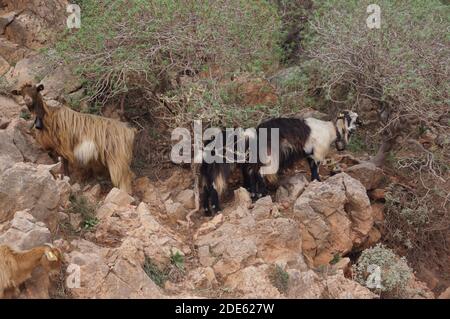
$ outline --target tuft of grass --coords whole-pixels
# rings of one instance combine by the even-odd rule
[[[270,279],[273,285],[274,286],[282,293],[286,293],[288,289],[289,285],[289,275],[281,266],[277,265],[275,265],[275,266],[272,270],[270,275]]]
[[[153,261],[150,257],[145,256],[145,259],[143,268],[145,272],[152,281],[160,287],[163,288],[165,283],[167,280],[167,274],[165,270],[161,270]]]
[[[172,265],[173,265],[180,270],[183,271],[185,270],[184,261],[184,257],[178,250],[175,254],[171,253],[171,255],[170,260]]]
[[[333,258],[330,262],[331,265],[337,264],[342,258],[339,253],[336,253],[333,257]]]
[[[21,118],[25,120],[30,120],[31,118],[31,114],[29,112],[23,111],[22,111],[19,116]]]
[[[98,218],[95,215],[95,211],[96,209],[94,205],[90,204],[88,200],[84,196],[80,195],[71,195],[69,199],[70,200],[70,204],[68,209],[68,213],[76,214],[80,214],[82,217],[82,228],[87,231],[94,229],[99,222]]]
[[[88,231],[94,229],[97,225],[99,222],[98,218],[94,217],[92,218],[88,218],[83,221],[82,225],[83,229]]]
[[[366,144],[360,136],[356,135],[354,137],[353,135],[348,145],[347,146],[348,150],[352,152],[353,153],[358,153],[363,152],[367,150],[366,145]]]

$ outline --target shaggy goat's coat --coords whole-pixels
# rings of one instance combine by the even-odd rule
[[[49,273],[55,272],[55,273],[59,272],[62,264],[62,257],[60,252],[58,249],[47,246],[40,246],[24,252],[18,252],[5,245],[0,245],[0,299],[3,298],[6,293],[11,292],[13,295],[18,293],[20,284],[21,284],[30,278],[33,271],[36,267],[41,266]]]
[[[126,124],[116,120],[93,115],[76,112],[66,106],[56,107],[49,107],[43,100],[39,91],[43,89],[42,85],[37,87],[27,85],[22,88],[21,93],[30,111],[36,115],[35,125],[37,130],[36,139],[39,144],[46,149],[50,149],[55,151],[72,165],[80,167],[89,167],[99,164],[108,169],[113,185],[131,193],[131,183],[133,174],[130,169],[133,151],[133,146],[135,135],[135,129],[129,128]]]

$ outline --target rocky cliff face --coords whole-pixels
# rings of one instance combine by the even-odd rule
[[[188,212],[195,207],[193,179],[189,171],[174,167],[172,177],[155,183],[144,177],[134,181],[134,198],[115,188],[104,193],[99,185],[80,185],[58,175],[58,166],[35,142],[28,132],[30,121],[19,118],[22,102],[0,94],[0,243],[22,250],[46,243],[52,243],[63,251],[65,262],[60,281],[51,283],[42,272],[37,271],[26,284],[19,298],[178,298],[201,297],[278,298],[374,298],[378,296],[352,279],[349,255],[373,244],[380,239],[379,223],[383,220],[382,203],[372,204],[366,192],[378,192],[380,171],[365,164],[354,165],[344,172],[319,182],[309,183],[305,174],[297,173],[286,178],[276,193],[252,203],[248,192],[241,188],[234,191],[234,200],[226,204],[224,211],[211,219],[196,215],[192,226],[185,222]],[[45,98],[50,102],[62,94],[75,94],[81,87],[79,80],[71,76],[64,65],[50,66],[44,55],[36,51],[51,41],[56,30],[65,23],[65,0],[9,1],[0,2],[0,74],[11,87],[39,79],[45,84]],[[79,269],[79,285],[69,288],[66,280],[73,278],[71,269]],[[415,289],[424,292],[416,296],[432,297],[426,287],[413,281]],[[84,198],[83,205],[74,205],[75,198]]]

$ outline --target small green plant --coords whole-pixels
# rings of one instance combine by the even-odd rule
[[[357,153],[362,152],[366,150],[366,145],[362,138],[360,136],[356,135],[354,137],[353,135],[348,145],[347,146],[348,150],[354,153]]]
[[[172,265],[173,265],[180,270],[184,271],[185,270],[184,263],[184,256],[178,251],[175,252],[177,253],[171,253],[171,255],[170,260]]]
[[[29,120],[31,119],[31,115],[30,113],[25,111],[21,111],[20,115],[18,116],[21,118],[25,120]]]
[[[163,287],[165,283],[167,280],[167,276],[166,271],[162,270],[155,264],[151,258],[146,256],[145,259],[143,268],[145,272],[152,281],[160,287]]]
[[[375,247],[364,250],[356,263],[353,267],[356,281],[374,291],[380,293],[388,293],[392,296],[401,296],[407,287],[407,283],[414,273],[408,265],[404,257],[400,258],[390,249],[381,244],[377,244]]]
[[[342,258],[340,254],[338,253],[336,253],[333,257],[333,258],[330,262],[331,265],[333,265],[339,262]]]
[[[84,220],[82,224],[83,228],[83,229],[88,231],[93,229],[99,222],[98,218],[94,217],[90,218],[88,218]]]
[[[275,265],[275,266],[272,270],[270,275],[270,279],[273,285],[282,293],[286,293],[288,289],[289,285],[289,274],[279,265]]]
[[[82,217],[82,228],[88,231],[92,230],[99,222],[98,218],[95,215],[95,206],[90,203],[84,196],[80,195],[71,195],[69,199],[70,203],[68,210],[69,213],[76,214],[80,214]]]

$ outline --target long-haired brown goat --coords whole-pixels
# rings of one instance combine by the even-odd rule
[[[62,256],[59,250],[46,245],[40,246],[24,252],[18,252],[5,245],[0,245],[0,300],[5,296],[11,297],[19,293],[19,286],[31,277],[33,270],[41,265],[49,276],[59,274],[62,266]]]
[[[66,175],[68,171],[68,163],[76,167],[92,167],[100,165],[108,169],[113,185],[131,194],[131,183],[133,174],[130,169],[133,151],[133,145],[136,131],[122,122],[112,119],[77,112],[65,106],[57,107],[50,107],[44,102],[40,92],[44,89],[44,85],[34,85],[26,84],[19,90],[11,91],[15,95],[21,95],[31,113],[36,116],[34,125],[37,130],[36,140],[43,148],[54,151],[64,158],[64,168]]]

